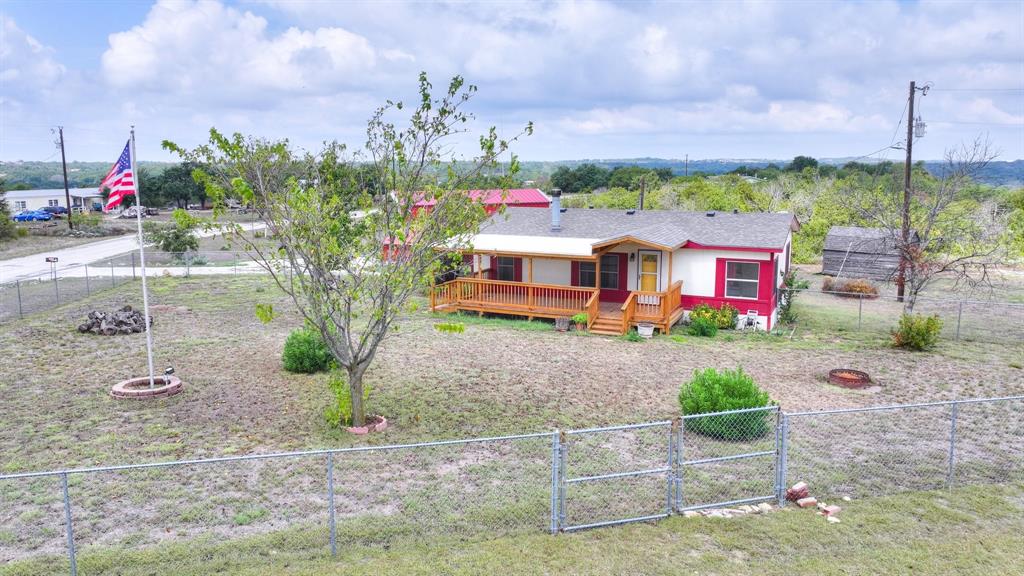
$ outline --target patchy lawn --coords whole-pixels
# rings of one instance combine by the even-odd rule
[[[155,574],[199,575],[212,573],[242,575],[273,574],[305,576],[381,573],[398,574],[632,574],[839,575],[912,574],[926,576],[954,574],[1016,574],[1024,563],[1024,550],[1018,541],[1024,526],[1024,487],[1009,486],[914,493],[844,502],[840,524],[828,524],[812,511],[795,509],[731,519],[673,517],[655,524],[640,524],[553,536],[535,532],[485,540],[468,541],[442,537],[414,545],[371,547],[340,539],[338,558],[329,557],[322,530],[290,528],[276,533],[227,542],[210,539],[169,544],[131,552],[98,550],[81,552],[77,563],[82,573],[130,575]],[[47,561],[12,563],[0,568],[0,574],[11,576],[67,571],[57,558]]]
[[[173,365],[187,385],[185,394],[151,403],[119,403],[107,395],[115,381],[144,373],[145,335],[106,337],[78,334],[74,329],[89,310],[141,304],[138,283],[130,283],[28,318],[0,325],[0,394],[5,400],[0,407],[0,453],[4,472],[67,466],[286,450],[367,442],[386,443],[542,431],[550,429],[666,419],[676,415],[678,388],[696,368],[743,366],[787,411],[873,405],[1024,393],[1024,370],[1019,368],[1024,346],[943,341],[934,353],[911,353],[888,348],[885,333],[829,330],[821,309],[806,307],[804,325],[816,327],[785,336],[722,332],[714,339],[675,335],[635,344],[612,338],[554,332],[548,323],[413,314],[385,344],[366,378],[373,388],[370,410],[386,415],[394,426],[384,434],[361,440],[327,427],[320,415],[328,400],[324,375],[292,375],[281,370],[280,355],[285,335],[302,323],[266,277],[207,277],[190,279],[160,278],[151,283],[157,368]],[[875,376],[878,387],[864,391],[845,390],[826,384],[825,373],[836,366],[863,369]],[[284,315],[268,326],[254,318],[255,302],[272,302]],[[463,334],[442,334],[431,328],[435,322],[453,320],[467,324]]]

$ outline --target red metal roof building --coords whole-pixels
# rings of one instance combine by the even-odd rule
[[[485,209],[489,214],[495,213],[502,204],[509,207],[534,208],[548,208],[551,202],[550,198],[537,188],[528,188],[526,189],[515,189],[503,190],[499,189],[479,190],[471,190],[467,192],[473,200],[483,198]],[[414,210],[429,209],[437,202],[432,200],[421,200],[414,205]]]

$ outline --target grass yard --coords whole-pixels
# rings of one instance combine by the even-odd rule
[[[379,573],[424,575],[445,574],[643,574],[647,575],[710,574],[788,576],[911,574],[923,576],[1017,574],[1024,561],[1019,535],[1024,528],[1024,486],[1005,486],[903,494],[844,502],[840,524],[831,525],[811,511],[795,509],[731,519],[673,517],[655,524],[640,524],[554,536],[536,533],[467,542],[444,537],[413,545],[399,545],[387,548],[342,544],[337,558],[330,558],[325,547],[309,549],[310,539],[324,536],[312,529],[293,529],[232,542],[204,541],[163,545],[136,552],[98,551],[79,555],[79,573],[128,576],[156,574],[196,575],[211,574],[316,576]],[[57,572],[63,567],[58,561],[10,564],[0,568],[0,574],[11,576]]]
[[[329,400],[325,375],[290,375],[281,369],[283,339],[302,322],[266,276],[154,278],[150,286],[157,368],[173,365],[188,387],[179,396],[151,402],[114,401],[107,393],[114,382],[145,371],[145,335],[106,337],[78,334],[74,328],[90,310],[142,304],[136,281],[0,326],[0,473],[59,468],[477,437],[670,419],[678,414],[677,391],[696,368],[743,366],[787,412],[1024,393],[1023,346],[1011,339],[1000,344],[945,339],[933,353],[893,351],[884,330],[850,330],[850,310],[812,297],[798,301],[801,327],[787,336],[724,332],[711,339],[674,334],[643,342],[553,331],[550,323],[412,312],[382,348],[368,374],[370,411],[387,416],[392,426],[383,433],[359,438],[326,426],[322,413]],[[1007,549],[981,547],[983,541],[1002,542],[1019,529],[1020,513],[1006,521],[1005,511],[1021,504],[1020,490],[957,490],[957,499],[934,492],[904,500],[862,501],[865,474],[915,490],[943,486],[946,420],[941,415],[877,420],[836,420],[825,427],[794,420],[791,441],[794,476],[825,470],[813,459],[834,455],[819,439],[844,440],[827,480],[864,507],[864,524],[850,517],[810,545],[802,536],[821,533],[820,517],[791,512],[721,524],[683,520],[555,538],[543,536],[550,504],[550,437],[424,449],[340,454],[334,465],[342,563],[309,554],[326,542],[324,457],[72,475],[68,479],[83,566],[120,573],[206,573],[211,571],[305,573],[365,572],[387,566],[398,572],[559,572],[608,573],[643,565],[652,573],[671,573],[690,564],[695,572],[738,571],[762,564],[769,573],[823,573],[837,553],[867,568],[862,573],[901,571],[906,561],[931,571],[956,561],[973,570],[979,555],[990,554],[994,562],[1016,561]],[[11,573],[36,573],[29,558],[59,558],[63,545],[62,506],[56,477],[0,484],[0,562],[11,561]],[[1009,407],[992,413],[963,411],[960,432],[970,439],[958,462],[957,477],[976,482],[1023,481],[1017,468],[990,467],[982,457],[1012,461],[1021,449],[1022,424]],[[581,474],[652,468],[665,461],[663,428],[581,439],[573,448]],[[664,507],[664,478],[636,486],[610,483],[581,488],[569,517],[579,523]],[[760,458],[689,475],[690,497],[719,501],[771,490],[772,458]],[[858,392],[829,386],[824,375],[831,367],[865,368],[879,386]],[[690,459],[773,449],[770,437],[747,446],[689,443]],[[273,303],[281,317],[265,326],[254,317],[256,303]],[[838,535],[858,527],[866,545],[846,546]],[[464,322],[464,333],[440,333],[435,322]],[[968,531],[978,554],[956,555]],[[921,528],[917,516],[944,522]],[[425,549],[446,551],[427,561]]]

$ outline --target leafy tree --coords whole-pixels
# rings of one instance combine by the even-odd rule
[[[147,241],[156,244],[161,251],[173,253],[185,253],[191,251],[197,251],[199,247],[198,239],[195,233],[201,221],[184,210],[179,208],[172,213],[172,224],[168,226],[153,225],[156,223],[146,222],[145,236]]]
[[[817,169],[819,164],[815,158],[807,156],[797,156],[783,169],[788,172],[803,172],[806,168]]]
[[[193,171],[199,167],[192,163],[184,162],[171,167],[164,171],[161,175],[159,181],[160,198],[164,204],[173,203],[179,208],[187,208],[190,203],[198,203],[205,208],[206,194],[205,189],[192,176]]]
[[[279,247],[271,251],[241,234],[238,239],[287,294],[310,325],[321,334],[338,366],[346,372],[350,393],[353,426],[365,424],[364,376],[385,336],[397,328],[397,319],[411,308],[410,297],[428,287],[436,274],[449,268],[452,259],[437,256],[464,247],[488,216],[481,202],[461,192],[467,182],[496,167],[496,160],[519,136],[532,133],[532,124],[510,141],[499,139],[493,127],[480,138],[480,155],[467,165],[444,157],[453,136],[464,132],[471,115],[463,109],[477,89],[455,76],[442,96],[436,98],[425,73],[420,73],[419,100],[402,128],[390,119],[406,112],[403,103],[389,101],[376,111],[368,124],[364,156],[347,157],[344,145],[329,143],[318,153],[297,154],[286,141],[273,142],[237,134],[227,137],[212,129],[209,143],[189,151],[167,141],[163,145],[188,160],[205,166],[196,173],[215,205],[214,215],[222,213],[224,198],[232,193],[252,205]],[[412,206],[424,197],[436,201],[428,217],[415,217]],[[518,171],[518,159],[511,157],[510,180]],[[433,175],[447,174],[440,184]],[[373,177],[364,180],[365,170]]]
[[[0,180],[0,240],[13,238],[16,234],[16,228],[13,222],[9,206],[6,200],[5,195],[6,188],[4,180]]]

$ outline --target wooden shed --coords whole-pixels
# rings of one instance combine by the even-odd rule
[[[826,236],[824,243],[822,273],[828,275],[847,278],[864,278],[876,280],[890,280],[896,275],[899,263],[899,256],[897,248],[897,238],[893,238],[889,230],[876,228],[833,226]],[[912,240],[916,241],[917,233],[912,231]]]

